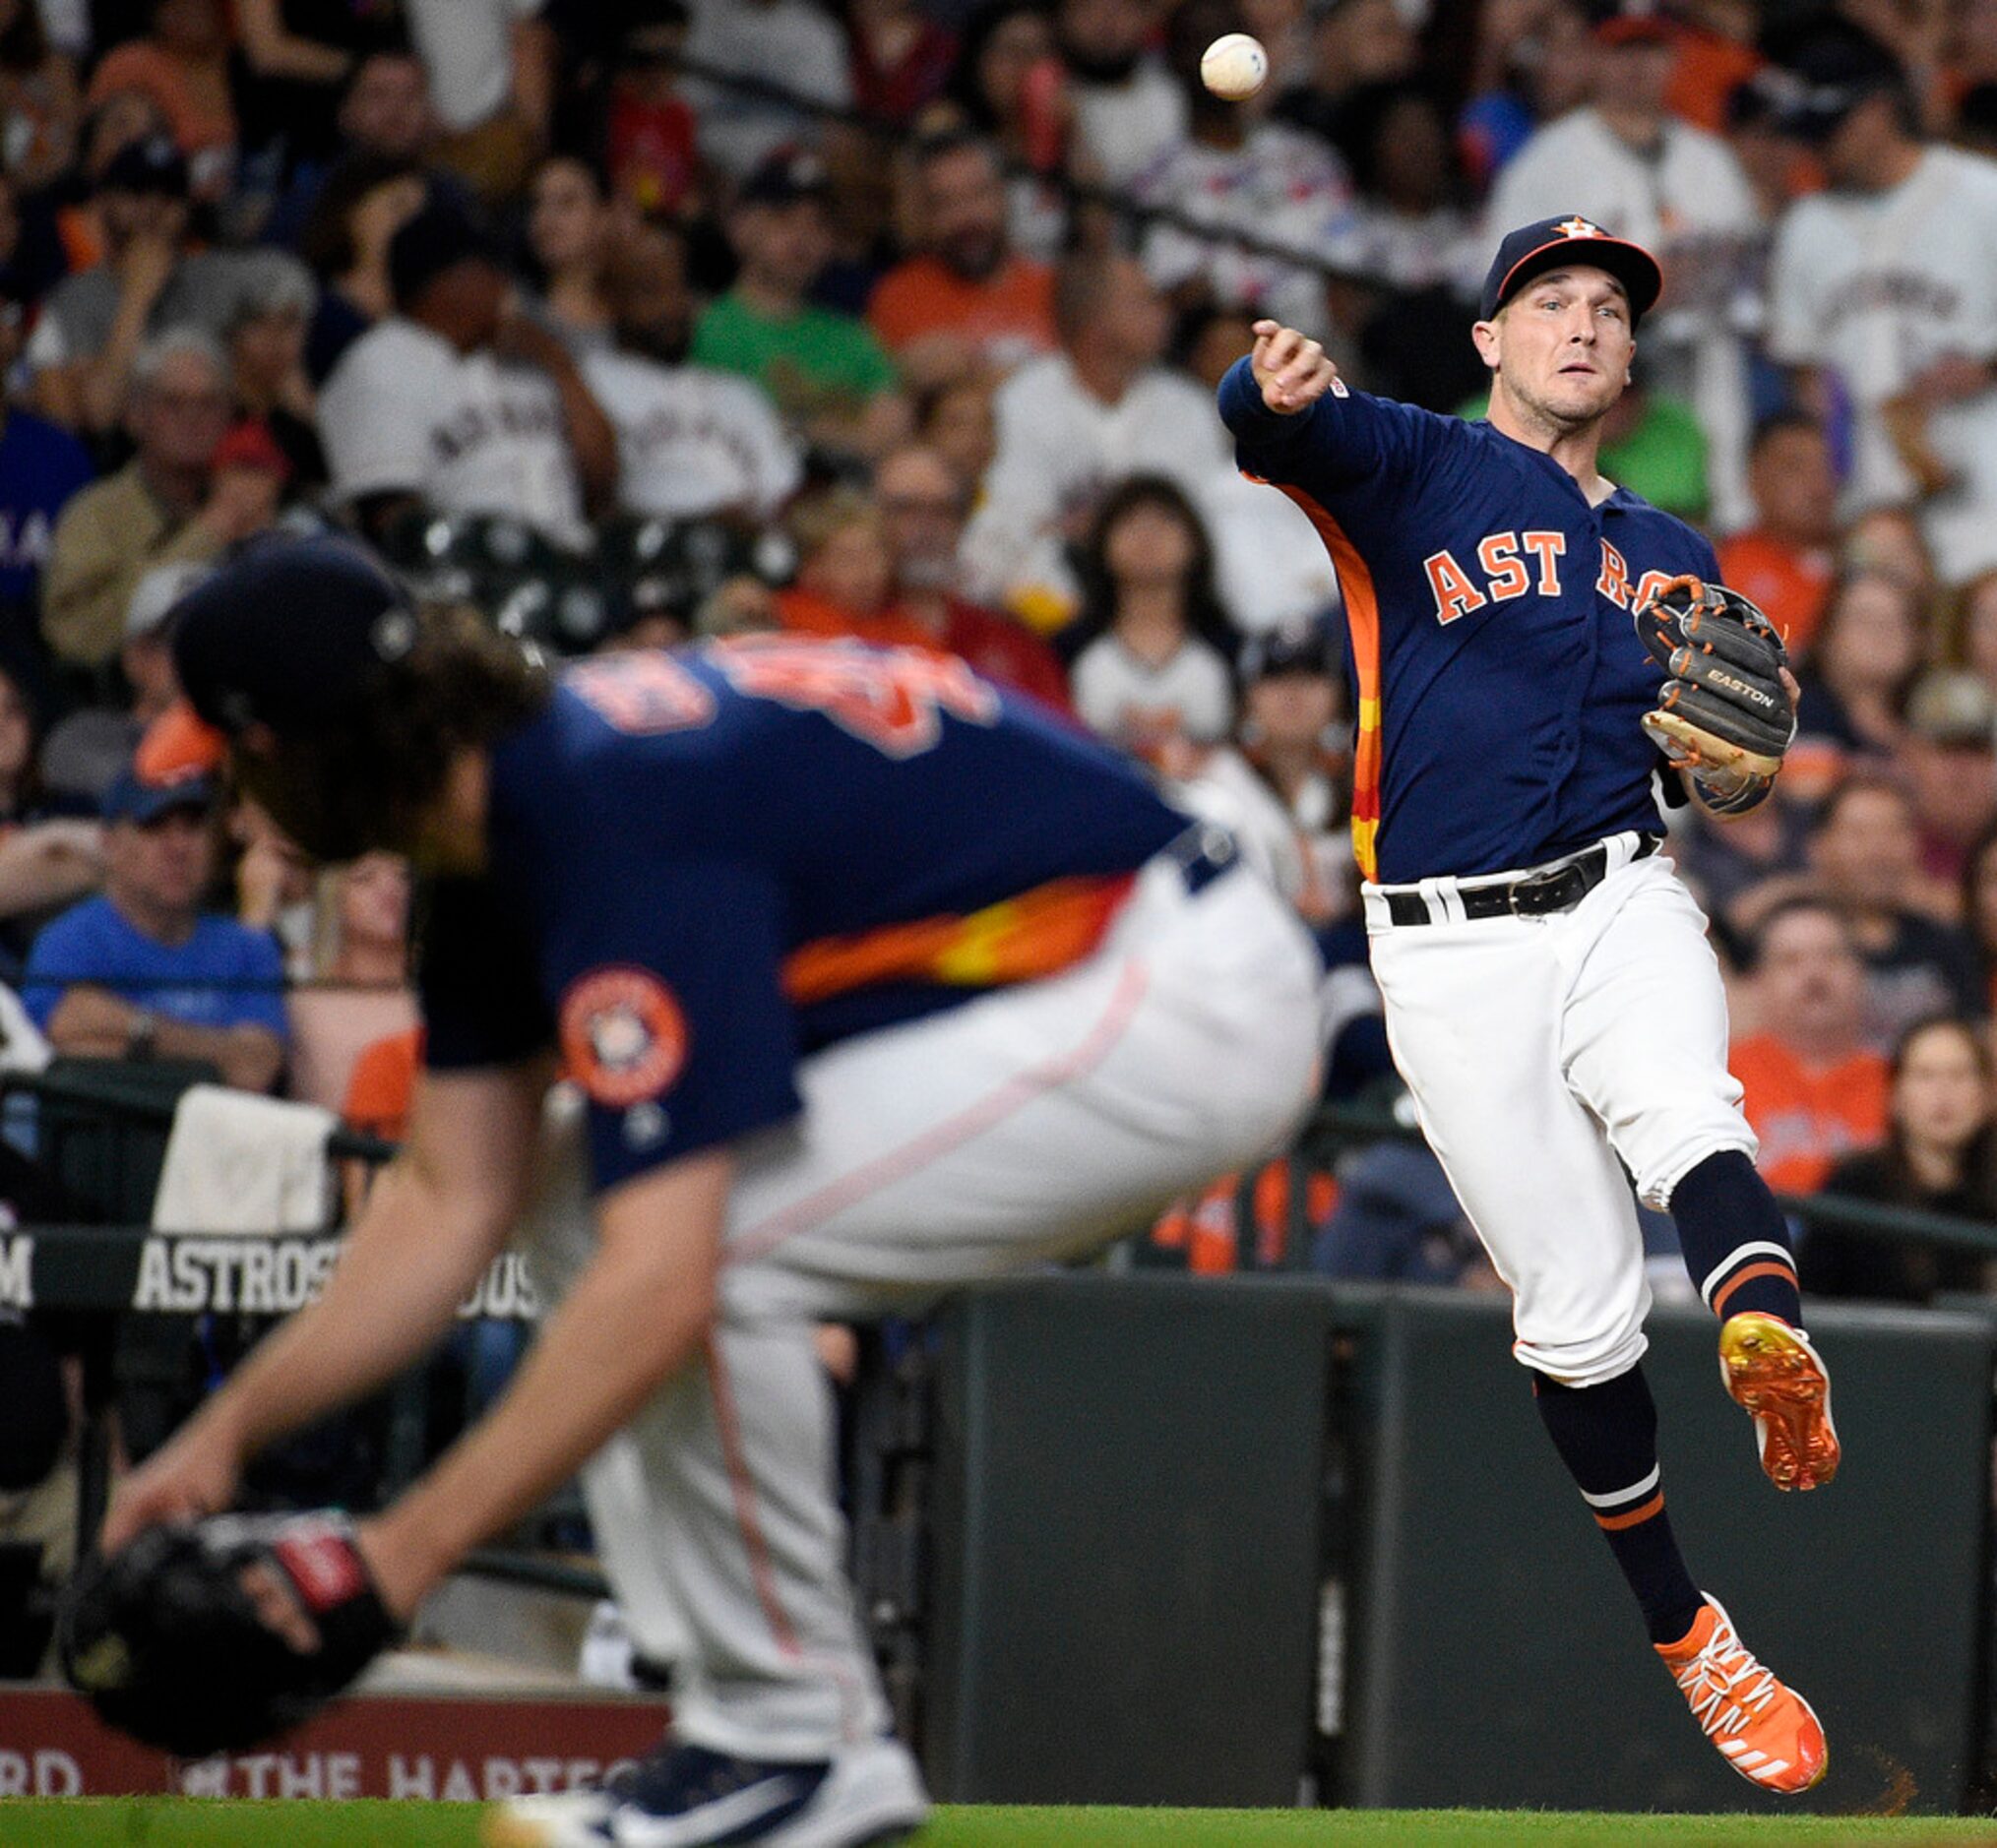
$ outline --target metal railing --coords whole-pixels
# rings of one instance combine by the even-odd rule
[[[26,1225],[0,1233],[0,1308],[57,1310],[139,1317],[187,1315],[170,1300],[148,1297],[141,1263],[148,1245],[168,1238],[142,1224]],[[132,1071],[109,1063],[67,1066],[47,1074],[0,1074],[0,1094],[27,1095],[69,1112],[99,1112],[107,1129],[140,1131],[156,1139],[172,1122],[173,1105],[140,1083]],[[1929,1212],[1819,1195],[1781,1198],[1783,1208],[1810,1223],[1997,1255],[1997,1225]],[[1301,1132],[1290,1158],[1299,1173],[1330,1165],[1342,1152],[1387,1139],[1418,1142],[1418,1132],[1383,1109],[1339,1105],[1322,1109]],[[495,1544],[468,1555],[463,1571],[551,1593],[594,1599],[608,1594],[602,1572],[568,1561]],[[339,1237],[332,1228],[323,1232],[209,1241],[237,1255],[258,1247],[258,1275],[323,1274]],[[86,1431],[80,1488],[80,1530],[94,1534],[104,1505],[110,1449],[107,1431]],[[391,1440],[391,1487],[413,1476],[422,1465],[418,1410],[405,1406]],[[341,1129],[328,1140],[329,1155],[374,1164],[393,1156],[397,1145],[382,1139]],[[1292,1223],[1280,1268],[1307,1269],[1311,1233],[1303,1186],[1291,1185]],[[223,1313],[282,1313],[298,1305],[290,1300],[244,1303],[238,1296],[203,1304]]]
[[[1778,1194],[1778,1201],[1784,1213],[1809,1225],[1865,1233],[1997,1256],[1997,1224],[1907,1206],[1888,1205],[1833,1194],[1818,1193],[1807,1195]],[[1384,1110],[1337,1104],[1318,1111],[1297,1140],[1299,1158],[1323,1158],[1351,1146],[1391,1139],[1419,1143],[1419,1131]],[[1301,1199],[1300,1189],[1291,1189],[1293,1202]]]
[[[1210,245],[1229,247],[1315,274],[1319,278],[1377,291],[1385,285],[1376,273],[1260,235],[1250,226],[1202,220],[1169,204],[1142,201],[1126,189],[1080,182],[1059,171],[1043,171],[1005,154],[989,136],[972,129],[996,154],[1008,179],[1031,179],[1056,190],[1069,208],[1101,211],[1145,226],[1162,223]],[[856,131],[898,147],[916,146],[928,138],[928,132],[811,96],[774,78],[734,71],[681,54],[672,60],[682,74],[734,93],[776,102],[801,115]]]

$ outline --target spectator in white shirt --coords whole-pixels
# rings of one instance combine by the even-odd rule
[[[409,33],[428,75],[430,95],[447,134],[437,150],[438,160],[462,176],[488,201],[508,200],[518,194],[546,139],[553,102],[557,47],[553,35],[537,17],[546,0],[404,0]]]
[[[1997,161],[1924,140],[1913,125],[1908,85],[1890,53],[1848,31],[1800,51],[1785,125],[1814,144],[1832,187],[1793,206],[1779,226],[1771,274],[1770,352],[1796,370],[1804,395],[1829,410],[1849,406],[1851,461],[1841,508],[1842,518],[1920,498],[1924,533],[1944,583],[1960,586],[1997,560]]]
[[[1172,16],[1167,46],[1168,65],[1185,101],[1186,132],[1168,143],[1135,178],[1132,189],[1140,203],[1171,211],[1172,218],[1153,221],[1144,239],[1144,263],[1155,283],[1182,301],[1200,299],[1253,307],[1291,326],[1323,330],[1328,321],[1324,282],[1314,264],[1336,254],[1354,228],[1352,187],[1342,161],[1322,139],[1279,121],[1258,116],[1206,91],[1200,68],[1203,51],[1215,38],[1243,29],[1244,16],[1235,0],[1186,0]],[[1292,261],[1230,240],[1236,230],[1296,253]]]
[[[586,505],[609,500],[617,471],[616,435],[561,340],[518,311],[507,275],[472,222],[451,206],[432,203],[404,224],[391,241],[388,261],[395,311],[349,346],[320,395],[320,424],[335,496],[371,536],[379,536],[405,507],[419,501],[449,513],[510,515],[563,542],[581,538]]]
[[[612,247],[600,284],[614,337],[614,350],[590,353],[583,361],[584,378],[617,430],[620,505],[636,514],[679,520],[732,512],[767,521],[794,493],[801,478],[801,457],[764,392],[739,375],[687,363],[694,316],[682,245],[675,234],[651,227]]]
[[[1315,928],[1351,912],[1358,891],[1347,824],[1351,786],[1350,732],[1337,647],[1322,620],[1287,626],[1250,640],[1238,658],[1242,708],[1232,740],[1204,759],[1194,779],[1174,792],[1195,814],[1229,827],[1254,861]]]
[[[1644,352],[1655,390],[1692,402],[1707,437],[1715,524],[1728,531],[1752,518],[1744,476],[1750,413],[1743,316],[1750,307],[1755,255],[1766,237],[1757,201],[1739,162],[1723,141],[1673,116],[1665,103],[1675,56],[1670,25],[1654,10],[1634,1],[1596,26],[1591,101],[1540,129],[1502,170],[1488,199],[1484,249],[1513,225],[1572,213],[1594,220],[1657,253],[1666,280],[1664,299],[1644,324]]]
[[[1125,186],[1167,146],[1182,139],[1186,124],[1185,101],[1178,85],[1150,44],[1156,19],[1145,0],[1059,0],[1055,21],[1058,45],[1071,76],[1070,90],[1077,132],[1094,171],[1111,189]]]
[[[1235,702],[1230,657],[1236,638],[1216,588],[1213,544],[1194,506],[1174,482],[1161,474],[1136,474],[1119,484],[1104,501],[1084,547],[1082,562],[1086,595],[1082,611],[1061,644],[1072,655],[1071,687],[1076,711],[1092,729],[1174,776],[1189,774],[1205,751],[1224,739],[1232,727]]]
[[[1223,594],[1239,622],[1257,630],[1325,604],[1336,588],[1322,546],[1305,518],[1275,490],[1242,479],[1210,393],[1161,361],[1168,331],[1166,305],[1136,259],[1113,254],[1071,257],[1056,276],[1055,318],[1062,350],[1023,366],[995,394],[997,451],[964,545],[969,593],[982,602],[1009,607],[1038,628],[1051,628],[1074,613],[1080,590],[1066,548],[1082,538],[1110,485],[1133,472],[1155,470],[1182,487],[1214,531]]]

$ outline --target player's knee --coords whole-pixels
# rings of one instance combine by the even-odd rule
[[[1541,1293],[1529,1280],[1520,1290],[1515,1311],[1515,1354],[1522,1364],[1575,1386],[1592,1386],[1625,1372],[1640,1359],[1648,1346],[1643,1326],[1653,1300],[1639,1250],[1632,1250],[1626,1262],[1604,1266],[1591,1281],[1570,1270]]]
[[[1548,1376],[1566,1386],[1581,1388],[1599,1386],[1628,1372],[1642,1360],[1649,1343],[1639,1321],[1636,1325],[1619,1329],[1605,1337],[1533,1343],[1522,1338],[1515,1342],[1514,1355],[1529,1370]]]
[[[1758,1150],[1759,1142],[1737,1110],[1729,1109],[1697,1119],[1659,1126],[1661,1131],[1636,1158],[1626,1155],[1641,1201],[1658,1211],[1668,1211],[1679,1183],[1696,1168],[1722,1152],[1737,1151],[1752,1161]]]

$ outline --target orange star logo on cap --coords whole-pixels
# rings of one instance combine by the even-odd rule
[[[1578,216],[1574,216],[1559,223],[1555,228],[1566,238],[1589,238],[1605,235],[1595,224]]]

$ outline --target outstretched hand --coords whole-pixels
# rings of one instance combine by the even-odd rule
[[[1337,366],[1325,353],[1319,341],[1267,318],[1253,324],[1255,341],[1250,363],[1266,406],[1280,415],[1301,412],[1332,389],[1339,377]]]

